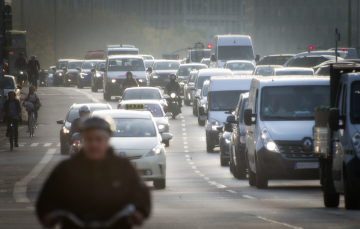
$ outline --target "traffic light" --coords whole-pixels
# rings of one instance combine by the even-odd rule
[[[309,46],[309,52],[312,51],[313,51],[314,47],[313,46]]]
[[[212,44],[208,44],[207,46],[209,50],[210,49],[212,48]]]

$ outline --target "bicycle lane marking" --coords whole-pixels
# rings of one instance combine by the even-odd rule
[[[46,153],[42,159],[30,172],[27,176],[18,182],[16,182],[14,187],[13,194],[13,198],[14,198],[16,202],[25,203],[29,203],[30,201],[27,197],[26,195],[27,185],[31,180],[37,177],[46,165],[51,159],[55,153],[57,149],[48,149],[47,153]]]

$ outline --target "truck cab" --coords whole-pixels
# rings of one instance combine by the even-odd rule
[[[327,108],[319,108],[315,114],[315,118],[319,121],[315,124],[314,131],[314,140],[315,154],[319,157],[320,167],[320,176],[323,187],[324,205],[327,207],[339,207],[340,194],[345,195],[345,209],[360,209],[360,102],[360,73],[354,71],[360,71],[360,65],[330,65],[330,106]],[[327,120],[325,123],[320,120]]]

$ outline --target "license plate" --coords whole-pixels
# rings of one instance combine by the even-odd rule
[[[295,162],[294,168],[297,169],[315,169],[319,168],[319,163],[317,162],[297,162],[296,164]]]
[[[136,169],[136,162],[131,162],[131,163]]]

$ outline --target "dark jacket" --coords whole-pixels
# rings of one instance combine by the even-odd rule
[[[70,132],[70,134],[71,136],[76,133],[80,132],[80,127],[81,121],[80,117],[75,119],[74,119],[71,125]]]
[[[4,102],[3,113],[8,114],[9,112],[9,99],[6,99]],[[13,100],[15,101],[15,104],[18,114],[22,113],[21,112],[21,108],[20,101],[17,99]]]
[[[28,69],[32,72],[38,72],[40,70],[40,66],[39,61],[35,59],[36,60],[32,60],[32,59],[28,61],[27,68]]]
[[[14,66],[18,69],[26,69],[27,67],[27,63],[28,65],[27,59],[24,57],[18,57],[16,60],[15,64]]]
[[[134,168],[127,159],[116,156],[110,147],[106,160],[102,162],[94,162],[86,158],[83,151],[73,157],[62,162],[56,167],[47,180],[41,192],[36,205],[37,216],[41,220],[46,214],[58,209],[68,210],[83,220],[87,219],[104,221],[108,219],[127,205],[131,203],[135,205],[137,210],[143,213],[145,217],[149,216],[151,206],[149,190],[145,185]],[[109,228],[131,228],[126,219],[121,219],[115,225]],[[79,228],[68,221],[64,221],[63,228],[66,229]]]
[[[122,81],[122,85],[123,89],[125,87],[138,87],[138,85],[137,81],[133,78],[127,79],[127,78]]]
[[[169,82],[166,86],[165,88],[167,93],[174,92],[178,93],[180,91],[180,87],[181,88],[179,83],[175,81],[173,82]]]

